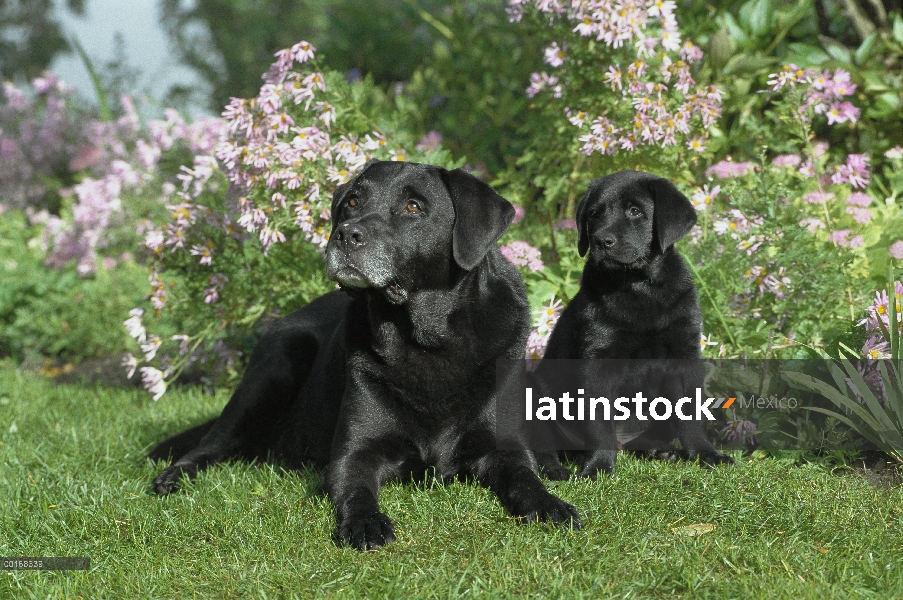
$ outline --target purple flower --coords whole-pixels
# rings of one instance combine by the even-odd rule
[[[805,227],[809,233],[814,233],[820,229],[825,229],[825,223],[821,219],[817,219],[814,217],[807,217],[799,223],[800,227]]]
[[[734,178],[744,176],[750,173],[755,169],[751,162],[734,162],[730,160],[725,160],[717,163],[706,170],[706,175],[713,176],[724,179]]]
[[[799,154],[782,154],[774,157],[772,162],[775,166],[786,167],[796,167],[801,163],[802,159]]]
[[[867,207],[871,204],[872,200],[870,196],[864,193],[860,192],[854,192],[847,198],[846,203],[848,206],[852,206]]]
[[[847,122],[857,122],[860,111],[849,102],[843,102],[841,103],[833,103],[829,109],[825,113],[829,125]]]
[[[807,203],[819,205],[824,204],[831,200],[835,198],[834,194],[830,192],[813,191],[805,195],[802,199]]]
[[[545,72],[531,74],[530,79],[530,85],[526,90],[527,96],[531,98],[537,95],[538,93],[547,88],[551,90],[555,98],[560,98],[563,92],[557,76],[551,76]]]
[[[751,443],[755,443],[755,433],[757,430],[757,425],[750,421],[743,419],[732,419],[727,422],[721,433],[722,437],[726,440],[741,443],[747,442]]]
[[[832,181],[838,185],[845,183],[849,183],[855,188],[865,188],[868,184],[870,180],[869,159],[866,155],[858,154],[850,154],[847,158],[846,164],[840,165],[836,168],[836,172],[832,175]]]
[[[903,239],[895,242],[890,246],[888,250],[890,254],[894,259],[903,260]]]
[[[158,400],[166,391],[166,385],[163,372],[153,367],[143,367],[140,369],[143,385],[148,392],[151,393],[153,400]]]
[[[548,305],[543,307],[534,313],[535,319],[533,328],[528,338],[526,349],[526,359],[538,360],[543,357],[548,341],[560,315],[563,308],[562,301],[553,296]]]
[[[562,65],[566,54],[567,44],[559,46],[557,42],[553,42],[552,45],[544,50],[544,59],[546,63],[553,67],[558,67]]]
[[[521,267],[526,267],[533,272],[542,270],[544,267],[541,257],[540,251],[527,243],[522,241],[514,241],[500,248],[503,255],[511,262],[515,265]]]
[[[515,212],[512,223],[515,224],[520,222],[524,218],[525,214],[525,209],[518,205],[513,205]]]
[[[425,134],[416,146],[416,150],[427,151],[433,151],[438,149],[443,140],[442,134],[435,130],[431,130]]]
[[[872,217],[872,213],[869,209],[856,206],[848,206],[845,211],[852,216],[854,220],[858,223],[864,224],[869,222]]]

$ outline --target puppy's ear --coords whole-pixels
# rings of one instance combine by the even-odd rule
[[[455,212],[455,220],[453,232],[453,255],[457,264],[465,270],[471,270],[482,260],[492,247],[505,232],[516,214],[513,205],[494,191],[490,186],[462,169],[450,171],[441,168],[440,173],[451,196]]]
[[[655,178],[652,183],[652,187],[654,199],[654,224],[656,231],[656,237],[661,251],[663,252],[688,233],[697,222],[697,214],[692,204],[686,196],[679,191],[671,181],[663,178]]]
[[[577,208],[575,221],[576,220],[578,235],[578,252],[580,257],[585,256],[589,248],[589,243],[588,220],[589,216],[588,211],[588,206],[590,202],[590,196],[596,186],[597,180],[591,183],[589,188],[581,200]]]
[[[341,203],[343,200],[346,193],[356,179],[362,175],[373,165],[381,161],[375,159],[371,159],[365,163],[360,171],[347,183],[338,185],[335,189],[333,193],[331,208],[332,221],[334,230],[336,223],[335,216]]]

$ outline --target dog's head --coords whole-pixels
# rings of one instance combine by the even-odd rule
[[[409,293],[418,289],[447,287],[455,270],[471,270],[479,264],[509,226],[514,216],[513,206],[484,183],[461,169],[451,171],[430,165],[402,162],[370,161],[354,179],[334,190],[332,206],[333,229],[326,250],[326,275],[344,287],[356,289],[371,288],[381,290],[391,302],[399,304],[406,302]]]
[[[696,222],[696,211],[690,202],[669,180],[647,173],[635,171],[622,171],[593,181],[578,207],[576,218],[578,229],[578,250],[581,257],[590,252],[590,262],[603,268],[620,270],[642,268],[655,256],[663,254],[678,240],[688,233]]]

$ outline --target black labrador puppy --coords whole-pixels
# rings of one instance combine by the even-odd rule
[[[350,182],[337,188],[332,199],[333,230],[326,249],[327,276],[342,286],[276,323],[255,347],[241,383],[219,417],[160,444],[150,458],[177,458],[152,482],[155,492],[165,496],[176,489],[181,478],[190,477],[209,465],[232,458],[259,459],[275,458],[291,469],[308,462],[327,467],[326,490],[338,513],[338,539],[358,549],[375,549],[394,540],[393,525],[377,506],[380,487],[391,479],[420,476],[431,466],[438,478],[471,477],[493,490],[507,510],[518,518],[580,525],[574,508],[549,492],[537,475],[538,465],[530,451],[497,451],[495,429],[496,359],[522,359],[529,328],[529,309],[521,277],[495,244],[515,215],[511,204],[469,173],[422,164],[373,161]],[[500,385],[521,385],[516,371]]]
[[[700,345],[702,318],[692,277],[684,261],[673,245],[696,224],[696,213],[690,201],[667,179],[639,171],[622,171],[593,181],[577,209],[578,250],[581,257],[590,252],[582,277],[581,288],[563,312],[549,340],[543,361],[537,372],[541,379],[546,359],[643,359],[607,361],[604,373],[583,373],[585,386],[609,391],[613,399],[629,387],[645,386],[648,397],[661,396],[675,400],[703,386],[704,376]],[[708,464],[733,462],[731,458],[715,449],[706,436],[701,420],[681,420],[675,416],[663,421],[650,420],[606,421],[594,427],[597,438],[579,476],[595,477],[598,471],[613,472],[619,441],[626,449],[645,453],[651,457],[669,459],[676,457],[670,444],[677,437],[688,460],[698,458]],[[561,467],[554,452],[537,455],[547,475],[556,480],[570,475]],[[554,369],[554,363],[546,363],[545,368]]]

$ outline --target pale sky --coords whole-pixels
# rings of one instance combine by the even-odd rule
[[[153,102],[146,109],[148,113],[157,113],[163,107],[155,107],[173,84],[190,84],[197,81],[197,77],[193,71],[180,65],[169,49],[169,40],[158,20],[157,0],[86,0],[86,14],[80,18],[67,11],[57,9],[66,36],[77,38],[97,68],[114,58],[115,49],[114,36],[118,31],[123,35],[128,66],[140,68],[141,75],[136,92],[147,91]],[[51,67],[65,82],[77,88],[84,97],[95,102],[96,98],[89,74],[77,53],[58,56]],[[64,5],[64,0],[54,0],[58,7]]]

